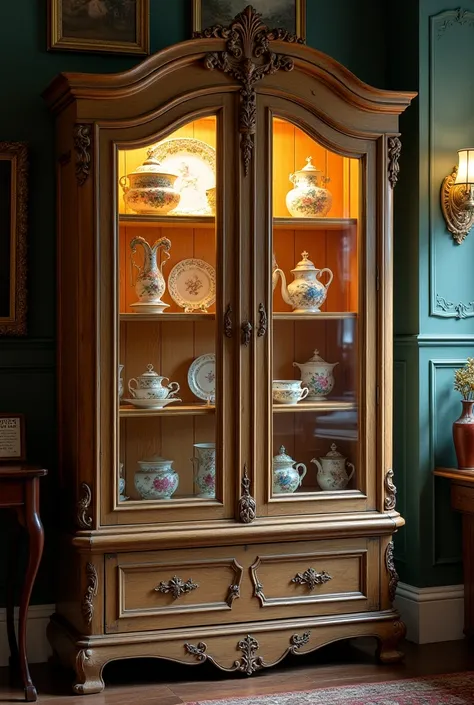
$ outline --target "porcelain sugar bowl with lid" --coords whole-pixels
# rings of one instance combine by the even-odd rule
[[[326,362],[319,354],[317,348],[310,359],[305,363],[293,362],[293,366],[300,368],[302,384],[310,390],[306,400],[324,400],[333,389],[335,381],[333,371],[335,366],[339,364],[338,362],[332,363]]]
[[[302,481],[306,474],[307,470],[306,466],[302,463],[297,463],[287,453],[283,444],[279,449],[278,455],[273,457],[273,494],[294,493],[301,485]]]
[[[172,382],[167,386],[163,384],[163,380],[168,380],[168,378],[160,375],[154,370],[152,364],[148,364],[147,369],[143,374],[129,380],[128,384],[128,388],[132,397],[139,399],[167,399],[179,391],[180,385],[176,382]]]
[[[306,166],[290,175],[289,178],[295,187],[287,193],[286,200],[286,204],[290,214],[294,217],[302,217],[309,218],[322,217],[326,216],[332,205],[332,195],[325,185],[329,182],[329,178],[322,176],[322,172],[315,167],[312,163],[312,157],[308,157]]]
[[[302,260],[291,270],[294,280],[287,287],[286,277],[282,269],[275,269],[273,275],[278,274],[281,278],[281,293],[284,301],[294,309],[294,313],[320,313],[320,307],[326,300],[328,289],[333,279],[333,272],[328,268],[318,269],[309,258],[308,252],[304,251],[302,254]],[[320,280],[322,273],[327,273],[329,277],[326,285]]]
[[[136,213],[142,214],[163,215],[168,213],[176,207],[180,200],[180,193],[174,189],[174,184],[179,175],[165,172],[157,159],[150,155],[145,162],[131,173],[120,178],[119,183],[123,190],[125,204]]]
[[[158,456],[154,456],[148,459],[138,461],[139,469],[134,476],[134,483],[137,491],[143,499],[148,500],[170,499],[177,489],[179,484],[179,477],[172,467],[173,461]]]
[[[351,463],[347,461],[347,458],[337,451],[337,446],[333,443],[330,450],[326,455],[318,459],[314,458],[310,461],[318,467],[317,480],[320,488],[327,491],[334,490],[341,490],[345,488],[351,479],[355,471],[355,466]],[[350,474],[348,476],[346,469],[346,465],[350,470]]]

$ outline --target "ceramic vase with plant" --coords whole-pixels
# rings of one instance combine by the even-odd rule
[[[461,415],[453,424],[453,438],[459,469],[469,469],[474,470],[474,416],[473,412],[474,402],[474,358],[468,358],[465,366],[456,370],[454,384],[454,389],[460,392],[462,396],[461,402],[462,406],[462,411]]]

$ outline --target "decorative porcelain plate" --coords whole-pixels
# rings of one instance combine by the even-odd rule
[[[194,395],[203,400],[207,401],[215,399],[215,354],[205,354],[195,359],[188,370],[188,384]]]
[[[187,313],[199,310],[205,312],[209,306],[215,302],[216,287],[215,272],[214,268],[203,260],[191,258],[180,261],[174,266],[169,275],[168,282],[168,289],[173,300]]]
[[[169,404],[175,402],[179,402],[183,400],[174,397],[173,398],[159,399],[142,399],[134,398],[124,399],[121,401],[125,404],[130,404],[136,407],[141,409],[145,409],[154,410],[163,408]]]
[[[203,141],[192,138],[171,138],[161,142],[150,150],[150,155],[158,160],[163,171],[179,175],[174,184],[174,189],[180,193],[180,201],[174,210],[169,214],[180,215],[212,215],[213,210],[207,199],[206,190],[216,187],[216,154],[215,149]]]

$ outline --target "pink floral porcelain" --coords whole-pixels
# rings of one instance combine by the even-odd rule
[[[135,487],[137,491],[143,499],[148,500],[170,499],[177,489],[179,484],[179,477],[172,467],[172,461],[157,456],[147,460],[137,461],[141,469],[135,473],[134,480]]]

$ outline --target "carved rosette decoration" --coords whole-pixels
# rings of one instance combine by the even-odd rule
[[[229,607],[231,607],[234,600],[238,598],[240,598],[240,585],[238,584],[232,584],[231,586],[230,584],[228,591],[228,595],[226,599],[226,603],[227,603]]]
[[[86,566],[87,587],[82,602],[81,608],[85,624],[89,626],[92,621],[94,610],[93,600],[97,596],[98,590],[98,576],[96,568],[92,563],[88,562]]]
[[[326,583],[332,579],[332,577],[326,571],[318,572],[311,567],[302,573],[297,573],[294,578],[290,582],[305,585],[307,585],[310,591],[314,590],[315,587]]]
[[[474,210],[464,208],[466,197],[466,187],[462,184],[455,184],[455,182],[458,170],[458,166],[454,166],[452,173],[444,178],[441,187],[441,206],[447,229],[452,235],[457,244],[461,244],[468,234],[474,224]]]
[[[92,128],[90,124],[76,124],[74,130],[74,146],[76,153],[76,166],[75,170],[77,182],[81,186],[86,182],[91,170],[91,156]]]
[[[290,653],[297,653],[300,648],[310,642],[309,641],[311,632],[307,631],[301,635],[295,634],[290,638]]]
[[[399,159],[401,152],[401,140],[397,137],[388,137],[388,179],[393,190],[398,180],[398,175],[400,170]]]
[[[238,642],[238,647],[242,652],[242,658],[234,662],[235,669],[240,671],[249,675],[262,668],[265,664],[263,659],[261,656],[257,656],[256,653],[259,649],[259,645],[258,641],[248,634],[245,638]]]
[[[177,576],[173,576],[170,581],[166,582],[162,581],[160,583],[154,590],[161,593],[170,593],[174,599],[177,599],[183,595],[188,593],[200,587],[189,578],[186,582],[181,578]]]
[[[393,541],[390,541],[387,546],[385,557],[385,562],[386,568],[389,574],[389,597],[391,602],[393,602],[395,598],[396,591],[399,580],[399,576],[396,569],[394,561],[394,545]]]
[[[90,529],[92,526],[92,518],[89,513],[89,508],[91,503],[92,495],[90,487],[84,482],[81,485],[81,496],[77,503],[77,517],[76,515],[77,525],[82,529]]]
[[[241,523],[250,523],[254,521],[256,517],[256,502],[250,493],[250,488],[251,482],[248,475],[247,464],[244,464],[244,471],[241,482],[242,495],[239,501],[239,515]]]
[[[194,34],[194,38],[218,38],[226,40],[226,51],[209,53],[205,58],[205,66],[210,70],[218,69],[228,74],[241,84],[240,94],[241,102],[240,106],[239,129],[241,136],[241,148],[245,174],[247,176],[254,146],[254,137],[256,130],[257,106],[255,85],[267,75],[273,74],[280,70],[291,71],[295,65],[290,57],[273,53],[270,48],[270,41],[275,40],[297,43],[304,43],[302,39],[282,29],[270,30],[262,21],[261,16],[250,5],[235,17],[229,27],[217,25]]]
[[[396,487],[393,481],[394,474],[392,469],[389,469],[385,476],[385,480],[384,484],[385,488],[385,494],[384,507],[386,511],[393,511],[396,506],[396,494],[397,492]]]

